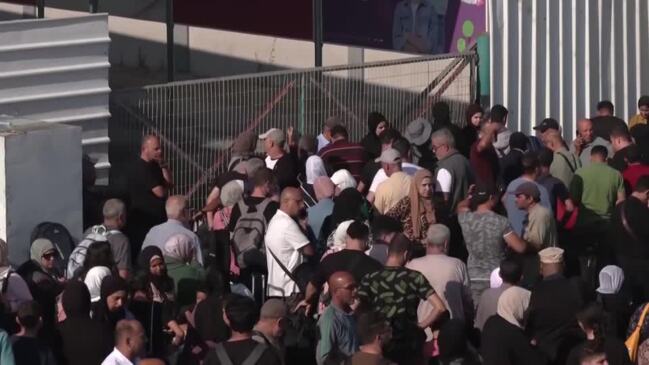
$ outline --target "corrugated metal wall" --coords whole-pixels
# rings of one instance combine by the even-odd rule
[[[0,114],[55,123],[65,123],[82,126],[82,141],[84,152],[89,154],[96,162],[98,181],[106,182],[110,165],[108,157],[108,143],[109,93],[108,74],[110,66],[108,59],[108,50],[110,39],[108,33],[108,16],[104,14],[62,19],[41,19],[0,22]]]
[[[593,115],[598,101],[606,99],[615,103],[617,116],[626,120],[635,113],[638,96],[649,93],[649,0],[488,0],[488,27],[490,35],[490,52],[491,104],[502,103],[512,111],[509,120],[513,127],[527,132],[542,119],[549,116],[556,118],[563,125],[565,136],[574,136],[576,119]]]

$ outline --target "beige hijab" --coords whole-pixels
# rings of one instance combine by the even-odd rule
[[[529,305],[531,292],[525,289],[516,286],[512,286],[504,291],[499,298],[497,306],[497,314],[508,322],[520,328],[523,328],[524,315]]]

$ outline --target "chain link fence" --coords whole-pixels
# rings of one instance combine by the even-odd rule
[[[173,193],[189,195],[192,207],[197,208],[203,204],[211,186],[211,181],[224,170],[230,157],[229,148],[234,138],[245,131],[252,130],[259,134],[272,127],[286,130],[291,125],[301,134],[319,135],[326,118],[335,115],[341,117],[347,127],[351,140],[358,141],[367,133],[367,115],[374,110],[384,114],[392,126],[403,132],[409,122],[419,117],[430,119],[433,104],[441,100],[449,103],[454,123],[463,124],[466,106],[475,99],[477,55],[472,52],[454,55],[432,56],[357,65],[274,72],[240,76],[172,83],[113,93],[111,100],[111,120],[109,125],[111,169],[111,183],[126,180],[125,172],[129,163],[138,157],[141,137],[148,132],[161,136],[165,157],[172,167],[176,185]]]

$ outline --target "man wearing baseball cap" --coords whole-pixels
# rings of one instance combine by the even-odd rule
[[[385,214],[401,200],[409,194],[412,179],[409,175],[402,171],[402,158],[400,153],[396,149],[390,148],[383,151],[380,157],[374,161],[381,163],[383,169],[388,177],[388,179],[381,183],[376,190],[374,201],[374,205],[381,214]]]
[[[285,148],[286,140],[284,132],[280,129],[272,128],[259,135],[259,139],[263,141],[264,150],[266,154],[265,163],[268,168],[272,170],[275,174],[280,191],[289,186],[294,187],[299,187],[299,183],[297,179],[298,169],[297,159],[291,154],[286,152]]]
[[[515,192],[515,202],[518,208],[526,212],[527,214],[523,222],[523,229],[522,236],[525,241],[529,243],[528,247],[538,250],[548,246],[552,247],[557,245],[557,233],[555,220],[550,211],[550,210],[540,205],[540,191],[536,184],[532,182],[526,182],[519,186]],[[531,271],[537,272],[538,263]]]
[[[540,133],[542,135],[543,135],[549,130],[556,130],[554,131],[560,132],[561,129],[559,124],[555,119],[551,118],[547,118],[543,120],[536,126],[533,129]]]

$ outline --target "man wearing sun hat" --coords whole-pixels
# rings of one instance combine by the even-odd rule
[[[289,186],[295,187],[299,187],[299,183],[297,177],[299,171],[297,162],[293,155],[286,152],[285,147],[286,141],[286,137],[282,129],[272,128],[259,135],[259,139],[263,141],[264,150],[266,154],[265,162],[267,167],[273,171],[276,177],[280,191]]]
[[[543,280],[536,285],[532,291],[528,313],[527,328],[540,349],[546,353],[552,363],[564,363],[570,348],[581,341],[581,332],[575,317],[583,304],[582,288],[576,281],[567,278],[563,275],[564,265],[564,250],[556,247],[549,247],[538,252]]]

